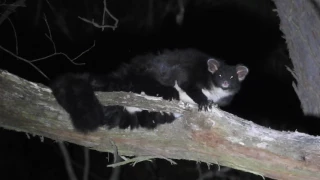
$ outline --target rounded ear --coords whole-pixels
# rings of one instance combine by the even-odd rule
[[[212,73],[215,73],[218,69],[220,65],[220,62],[214,59],[209,59],[207,62],[208,67],[208,71]]]
[[[236,69],[238,76],[239,81],[243,81],[247,75],[249,71],[249,69],[245,66],[241,65],[237,65],[236,68]]]

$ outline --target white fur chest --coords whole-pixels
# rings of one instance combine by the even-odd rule
[[[175,85],[174,88],[178,91],[179,95],[179,99],[184,102],[193,104],[197,104],[192,100],[193,99],[189,97],[185,91],[183,91],[177,83],[177,81],[175,81]]]
[[[235,94],[231,91],[221,89],[223,88],[215,87],[213,86],[210,90],[204,89],[202,89],[202,93],[206,96],[208,100],[211,100],[215,103],[217,103],[222,99],[229,96]],[[197,104],[192,100],[193,99],[189,97],[186,92],[182,90],[176,82],[174,88],[178,91],[180,100],[184,102],[190,103],[193,104]]]
[[[219,100],[220,100],[231,95],[233,95],[233,93],[227,90],[223,90],[222,88],[217,87],[213,87],[209,90],[206,89],[202,89],[203,94],[209,99],[207,100],[211,100],[215,103],[219,102]]]

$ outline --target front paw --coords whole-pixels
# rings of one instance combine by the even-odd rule
[[[102,110],[100,107],[96,107],[96,109],[90,109],[88,106],[87,108],[89,109],[85,109],[74,111],[69,112],[71,117],[72,122],[75,129],[81,132],[87,133],[88,132],[94,131],[99,127],[103,125],[104,115]]]
[[[213,106],[214,104],[212,100],[205,100],[207,101],[203,101],[198,104],[198,110],[201,111],[207,111],[212,108],[212,104]]]

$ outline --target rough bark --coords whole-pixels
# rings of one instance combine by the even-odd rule
[[[136,94],[119,92],[107,93],[97,93],[100,100],[105,104],[116,104],[141,107],[145,109],[167,111],[182,113],[184,117],[171,124],[162,125],[154,131],[142,129],[132,130],[122,130],[116,129],[108,130],[103,127],[96,132],[85,135],[75,131],[71,125],[68,115],[57,103],[48,88],[40,84],[33,83],[20,78],[5,71],[0,71],[0,125],[4,128],[33,134],[61,141],[67,141],[104,152],[113,152],[112,142],[117,145],[119,155],[152,156],[161,158],[184,159],[218,164],[276,179],[306,179],[311,180],[320,179],[320,138],[297,132],[280,132],[260,126],[213,107],[212,112],[198,112],[196,107],[187,106],[175,101],[171,102],[163,101],[159,98]]]
[[[290,56],[294,65],[293,74],[298,83],[293,85],[295,90],[300,100],[303,111],[306,115],[311,115],[320,117],[320,108],[319,104],[320,100],[320,33],[320,15],[319,0],[274,0],[276,5],[278,14],[281,20],[280,27],[284,34],[289,50]]]

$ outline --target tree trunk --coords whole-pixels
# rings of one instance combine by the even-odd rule
[[[30,133],[61,141],[67,141],[104,152],[113,152],[112,142],[116,144],[119,155],[151,156],[155,158],[161,158],[184,159],[218,164],[276,179],[304,179],[313,180],[320,179],[320,138],[296,132],[280,132],[260,126],[215,108],[210,112],[198,112],[196,107],[186,106],[181,103],[164,101],[159,98],[136,94],[119,92],[107,93],[96,93],[103,104],[114,104],[132,106],[153,110],[170,111],[183,114],[183,118],[177,120],[171,124],[162,125],[154,131],[142,129],[132,130],[123,130],[115,129],[109,130],[102,128],[95,132],[85,135],[74,131],[67,113],[59,106],[51,94],[51,90],[44,86],[24,80],[5,71],[0,71],[0,126],[8,129]]]
[[[320,108],[319,104],[320,100],[320,15],[319,0],[274,0],[281,21],[280,28],[283,32],[289,49],[290,56],[292,60],[294,68],[292,73],[297,81],[297,84],[293,84],[295,90],[300,100],[303,111],[306,115],[310,115],[320,117]]]

